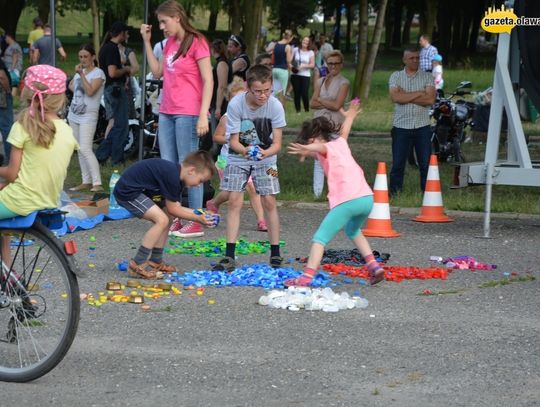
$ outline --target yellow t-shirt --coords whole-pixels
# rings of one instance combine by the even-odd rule
[[[28,36],[27,43],[28,43],[30,47],[35,41],[44,36],[44,31],[42,28],[38,28],[31,31],[30,32]]]
[[[62,120],[58,119],[53,121],[56,127],[56,133],[53,141],[48,149],[33,143],[29,135],[18,121],[13,125],[7,141],[13,146],[23,150],[21,166],[17,178],[0,191],[0,201],[12,212],[25,216],[36,210],[52,208],[57,208],[59,195],[62,190],[68,167],[73,151],[79,148],[71,128]]]

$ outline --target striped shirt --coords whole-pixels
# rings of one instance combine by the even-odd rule
[[[393,123],[394,127],[406,129],[414,129],[430,125],[429,106],[422,106],[412,103],[403,104],[395,103]],[[393,88],[398,87],[407,92],[425,91],[429,87],[434,87],[434,82],[431,74],[420,70],[409,76],[404,69],[401,71],[397,71],[392,74],[389,80],[389,88]]]

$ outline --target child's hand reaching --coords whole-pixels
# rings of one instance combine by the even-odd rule
[[[291,143],[287,146],[288,152],[288,153],[294,155],[298,155],[300,160],[300,161],[304,161],[306,156],[310,155],[310,150],[307,145],[296,143]]]
[[[354,119],[358,114],[362,112],[360,99],[357,97],[350,101],[349,109],[346,111],[342,108],[340,109],[340,113],[346,118],[350,118]]]

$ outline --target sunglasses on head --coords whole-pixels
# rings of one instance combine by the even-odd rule
[[[231,35],[229,39],[230,40],[237,44],[238,46],[242,46],[242,45],[240,41],[235,35]]]

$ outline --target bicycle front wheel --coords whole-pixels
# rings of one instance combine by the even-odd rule
[[[79,319],[80,301],[78,283],[58,239],[47,229],[37,222],[29,230],[0,230],[2,245],[2,267],[0,273],[0,381],[25,382],[30,381],[42,376],[51,370],[62,360],[72,343],[76,333]],[[6,248],[9,244],[9,256]]]

